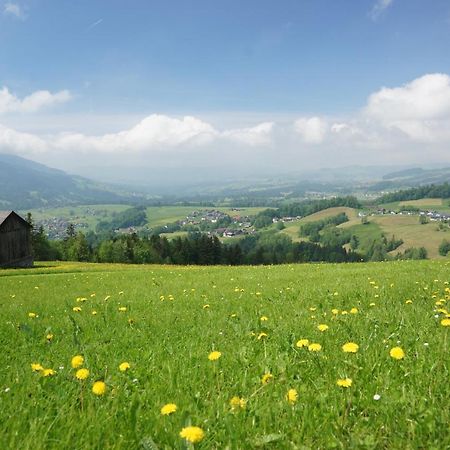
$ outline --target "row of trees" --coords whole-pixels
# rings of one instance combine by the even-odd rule
[[[405,190],[402,190],[388,194],[383,195],[376,200],[377,204],[385,203],[389,203],[398,201],[415,200],[426,198],[450,198],[450,184],[447,182],[438,186],[433,184]]]

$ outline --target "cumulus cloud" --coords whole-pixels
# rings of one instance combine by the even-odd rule
[[[322,118],[315,116],[314,117],[306,118],[303,117],[296,120],[294,124],[294,129],[301,137],[304,142],[308,144],[318,144],[322,143],[325,137],[327,130],[327,122]]]
[[[195,117],[187,116],[180,118],[176,118],[163,115],[153,114],[146,117],[134,126],[129,129],[117,132],[95,136],[69,132],[40,137],[25,133],[21,133],[9,128],[0,125],[0,148],[6,149],[20,153],[34,153],[38,151],[80,153],[96,153],[141,154],[167,150],[186,151],[196,148],[204,148],[211,144],[220,145],[240,145],[249,147],[266,146],[271,143],[272,132],[274,124],[270,122],[264,122],[253,127],[233,129],[219,131],[210,124]]]
[[[7,15],[11,15],[19,19],[20,19],[24,20],[26,17],[24,12],[20,6],[20,5],[11,2],[7,2],[4,6],[3,12]]]
[[[20,99],[15,95],[11,93],[7,87],[3,87],[0,91],[0,114],[11,112],[31,113],[36,112],[46,107],[69,101],[72,97],[69,91],[65,90],[54,93],[44,90],[37,91],[21,99]]]
[[[425,75],[412,81],[400,87],[390,88],[385,87],[370,95],[365,111],[366,116],[387,128],[394,128],[404,133],[412,139],[427,140],[437,140],[442,139],[443,135],[448,135],[447,131],[450,124],[450,76],[438,73]]]
[[[377,20],[380,15],[390,6],[392,5],[393,1],[394,0],[377,0],[372,9],[370,13],[370,17],[374,20]]]
[[[425,162],[431,157],[436,161],[450,161],[450,77],[445,74],[428,74],[397,87],[383,87],[369,96],[365,105],[353,114],[330,116],[317,115],[294,117],[256,123],[252,126],[230,126],[221,128],[195,116],[176,117],[158,114],[152,114],[116,132],[93,134],[78,132],[35,134],[16,131],[13,126],[0,126],[0,150],[19,154],[26,157],[39,156],[41,162],[63,161],[58,167],[70,168],[89,156],[89,162],[106,160],[119,163],[166,161],[194,166],[200,164],[215,167],[219,154],[222,162],[226,159],[232,166],[237,160],[250,166],[257,161],[286,165],[288,169],[296,163],[313,166],[354,163]],[[20,100],[4,88],[0,93],[0,111],[33,111],[52,101],[39,100],[35,94]],[[27,128],[20,122],[21,129]],[[48,93],[52,98],[58,95]]]
[[[273,132],[274,124],[273,122],[265,122],[260,124],[253,127],[244,128],[238,129],[234,129],[222,132],[222,136],[227,139],[240,143],[251,146],[264,146],[269,145],[272,141],[272,136]]]

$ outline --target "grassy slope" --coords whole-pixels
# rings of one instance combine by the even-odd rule
[[[358,212],[355,208],[341,207],[336,207],[332,208],[329,208],[299,219],[292,222],[288,222],[284,225],[287,227],[283,230],[281,232],[291,237],[294,242],[307,241],[308,238],[298,236],[300,226],[304,223],[312,222],[321,220],[328,217],[335,216],[340,213],[345,212],[349,218],[349,222],[341,225],[341,226],[346,224],[353,225],[360,222],[360,220],[357,216]]]
[[[254,215],[267,208],[252,207],[246,208],[239,208],[239,211],[234,211],[230,208],[224,207],[212,207],[178,206],[163,206],[159,207],[151,207],[147,208],[148,223],[150,227],[160,226],[183,219],[194,211],[213,210],[211,209],[222,211],[233,217],[249,215]]]
[[[0,379],[2,400],[0,440],[4,448],[108,448],[113,449],[150,448],[150,438],[162,449],[184,447],[178,432],[188,423],[204,428],[205,438],[197,448],[255,448],[273,440],[273,448],[448,448],[450,441],[448,430],[450,393],[444,381],[449,379],[449,329],[441,326],[435,317],[436,299],[445,299],[450,264],[441,261],[407,262],[329,265],[294,265],[269,267],[181,267],[57,264],[26,271],[0,270],[0,335],[3,351]],[[84,382],[76,381],[69,362],[75,354],[83,354],[91,376]],[[322,351],[315,354],[294,345],[301,337],[322,344]],[[96,398],[90,390],[94,379],[104,378],[108,387],[105,396]],[[44,378],[29,368],[35,361],[58,372],[54,377]],[[247,399],[247,409],[232,413],[228,402],[236,395]],[[400,345],[407,352],[404,361],[390,359],[389,348]],[[174,402],[179,408],[173,416],[160,416],[162,404]],[[343,354],[341,346],[351,340],[360,345],[358,354]],[[284,399],[289,388],[298,390],[298,401],[293,407]],[[351,377],[353,385],[347,389],[336,386],[337,378]],[[333,316],[331,308],[348,311],[355,306],[359,313]],[[211,350],[220,350],[223,356],[216,362],[207,361]],[[129,361],[131,370],[122,374],[117,368],[122,361]],[[260,380],[263,374],[270,372],[274,379],[263,387]],[[329,324],[329,330],[321,333],[316,326],[321,323]],[[27,317],[32,310],[40,316],[34,319]],[[256,339],[261,331],[267,332],[267,338]],[[76,297],[87,297],[87,302],[77,303]],[[73,306],[81,306],[82,312],[72,312]],[[45,338],[49,332],[54,336],[50,343]]]
[[[437,210],[443,212],[450,212],[450,206],[449,199],[433,198],[426,198],[424,199],[414,200],[386,203],[379,206],[391,210],[396,210],[403,206],[414,206],[426,210]]]
[[[409,247],[424,247],[427,249],[429,258],[441,258],[438,252],[438,248],[444,238],[450,239],[450,228],[447,232],[438,231],[438,226],[436,222],[432,222],[424,225],[420,225],[418,216],[379,216],[375,217],[371,217],[370,221],[379,225],[389,239],[393,234],[398,238],[402,238],[405,243],[394,252],[403,251]]]

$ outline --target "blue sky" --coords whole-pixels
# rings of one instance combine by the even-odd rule
[[[327,118],[330,128],[336,123],[362,121],[355,116],[368,107],[368,98],[383,87],[398,88],[429,74],[450,74],[450,2],[446,0],[344,0],[228,1],[200,0],[168,1],[1,0],[0,5],[0,85],[19,102],[38,91],[47,91],[51,95],[63,92],[67,94],[34,108],[5,107],[0,119],[0,124],[16,131],[38,134],[54,132],[51,123],[58,123],[58,133],[65,129],[91,135],[130,129],[140,121],[153,115],[175,118],[187,115],[195,117],[223,133],[233,133],[246,127],[312,118]],[[278,146],[294,145],[291,138],[283,137]],[[98,131],[92,124],[92,117],[98,117]],[[443,150],[436,150],[436,159],[443,155]],[[85,124],[79,117],[84,115],[89,117]],[[164,146],[158,140],[157,153]],[[109,127],[103,124],[111,116]]]

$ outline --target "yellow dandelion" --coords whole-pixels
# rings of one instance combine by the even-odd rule
[[[37,363],[31,363],[31,368],[33,372],[38,372],[44,370],[43,366],[41,364]]]
[[[398,360],[400,360],[404,358],[405,356],[405,354],[402,348],[400,347],[395,347],[390,350],[390,356],[395,359]]]
[[[208,355],[208,359],[211,361],[215,361],[219,359],[221,356],[221,352],[217,351],[213,351]]]
[[[71,360],[71,364],[72,368],[76,369],[81,367],[84,363],[84,357],[81,355],[75,355]]]
[[[123,372],[127,371],[131,367],[129,363],[127,362],[123,362],[119,365],[119,369],[122,373]]]
[[[111,295],[107,295],[104,299],[104,301],[105,301],[109,300],[110,296]]]
[[[38,316],[37,314],[33,312],[29,312],[28,315],[29,318],[37,318]]]
[[[339,314],[339,310],[335,308],[331,310],[332,314],[335,315]]]
[[[377,306],[376,305],[376,303],[373,303],[373,302],[368,305],[371,307]]]
[[[266,321],[268,321],[268,317],[266,316],[262,316],[260,319],[261,322]]]
[[[337,385],[344,388],[348,388],[352,386],[352,379],[348,378],[344,378],[346,379],[338,379],[337,381]]]
[[[264,385],[268,383],[272,378],[273,380],[273,375],[270,373],[266,373],[262,376],[261,381],[261,383]]]
[[[41,372],[42,376],[47,377],[54,376],[56,373],[56,371],[52,369],[43,369]]]
[[[342,350],[346,353],[357,353],[359,349],[359,345],[353,342],[348,342],[342,346]]]
[[[352,314],[356,314],[358,313],[358,309],[356,307],[352,307],[354,308],[351,308],[350,313]]]
[[[406,299],[405,304],[412,304],[413,303],[412,300],[407,300]]]
[[[49,342],[50,341],[53,339],[54,335],[50,333],[49,332],[46,336],[46,338]]]
[[[174,413],[175,411],[176,413],[177,408],[176,404],[172,403],[167,403],[169,404],[165,404],[161,409],[161,415],[169,415]]]
[[[308,350],[311,352],[318,352],[322,350],[322,348],[321,344],[317,343],[311,343],[310,345],[309,343]]]
[[[125,307],[119,307],[118,310],[120,312],[126,312],[127,310],[127,308]]]
[[[209,304],[205,304],[204,306],[203,304],[203,309],[207,309],[211,307],[210,306]]]
[[[286,398],[289,403],[292,404],[296,403],[298,399],[298,393],[296,389],[289,389],[286,395]]]
[[[200,442],[204,437],[204,432],[200,427],[194,426],[190,426],[183,428],[180,432],[180,437],[184,438],[187,441],[194,444]]]
[[[72,308],[73,312],[81,312],[82,310],[82,308],[78,306]]]
[[[296,346],[297,347],[299,348],[308,347],[309,343],[309,340],[307,339],[301,339],[297,341]]]
[[[450,325],[450,318],[445,318],[441,320],[440,324],[445,327],[449,327]]]
[[[106,384],[102,381],[97,381],[93,384],[92,389],[92,391],[95,395],[100,396],[104,395],[106,391]]]
[[[89,376],[89,370],[85,368],[80,368],[82,369],[78,369],[75,375],[75,377],[79,380],[86,380]]]
[[[97,315],[97,311],[94,310],[90,313],[93,315]]]
[[[264,332],[260,332],[258,336],[257,337],[258,340],[260,340],[268,336],[268,334]]]
[[[318,330],[322,332],[323,332],[329,329],[329,326],[325,324],[319,324],[317,327]]]
[[[237,397],[239,396],[235,396],[231,398],[229,403],[233,411],[235,411],[239,409],[245,409],[247,401],[243,398]]]

